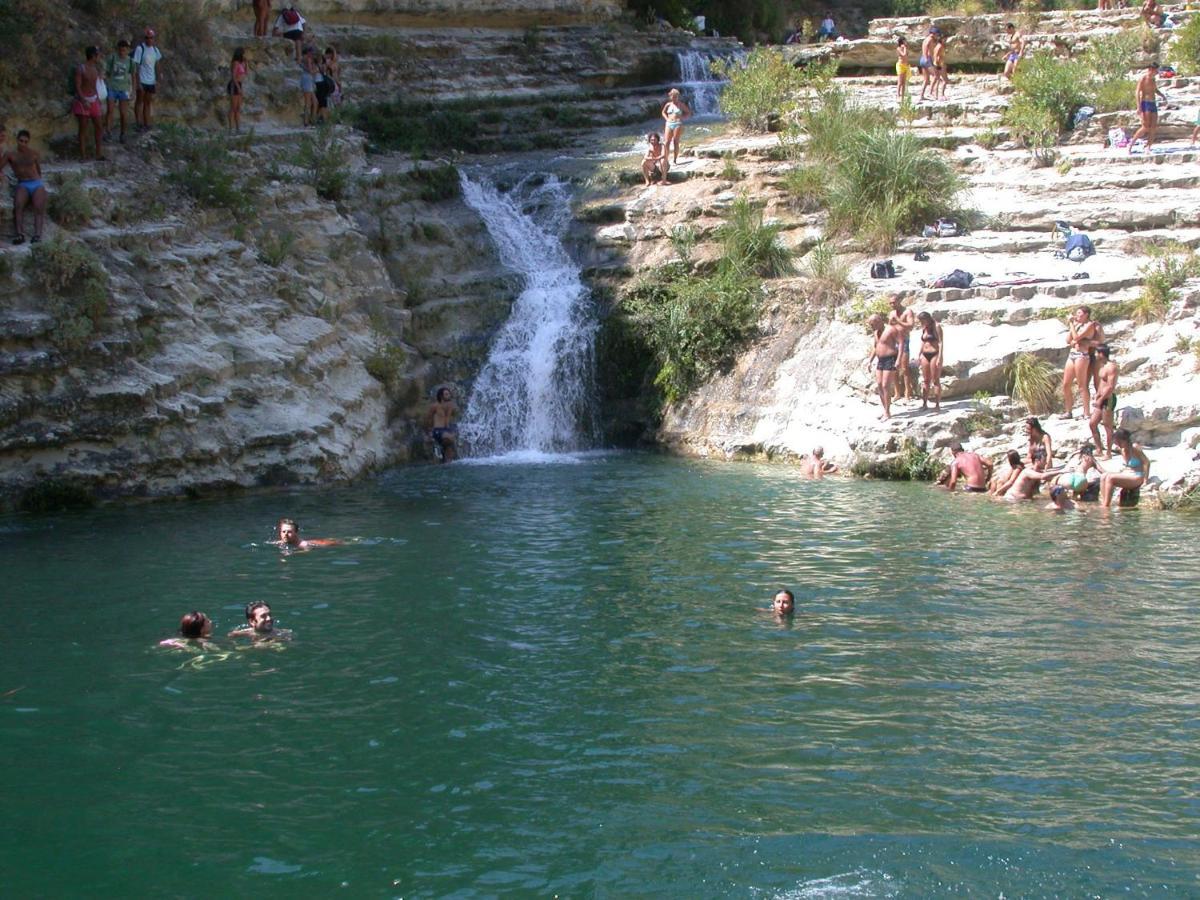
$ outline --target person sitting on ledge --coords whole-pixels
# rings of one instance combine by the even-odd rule
[[[662,185],[669,184],[668,174],[670,165],[665,147],[662,142],[661,136],[656,132],[651,132],[646,135],[648,147],[642,163],[642,170],[645,186],[650,186],[654,180],[661,178]]]
[[[954,490],[960,476],[963,478],[964,488],[967,492],[985,493],[988,489],[988,480],[992,471],[992,464],[973,452],[965,451],[960,443],[956,442],[950,448],[954,458],[951,464],[946,484],[947,489]]]
[[[1130,430],[1122,428],[1117,430],[1113,436],[1113,441],[1124,461],[1124,469],[1115,473],[1105,473],[1101,476],[1100,487],[1100,501],[1102,506],[1107,508],[1111,506],[1113,494],[1117,488],[1121,489],[1120,506],[1136,506],[1140,495],[1140,488],[1149,478],[1150,462],[1140,445],[1133,442]]]

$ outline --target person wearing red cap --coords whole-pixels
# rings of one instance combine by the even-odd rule
[[[152,109],[159,82],[157,75],[157,66],[164,56],[157,45],[156,32],[148,26],[145,30],[143,42],[138,45],[133,54],[133,61],[137,69],[137,88],[135,104],[135,117],[138,127],[142,130],[148,130],[152,125]]]

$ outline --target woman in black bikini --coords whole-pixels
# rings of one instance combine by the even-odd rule
[[[930,313],[922,312],[917,316],[921,327],[921,357],[919,361],[922,379],[922,410],[927,409],[931,391],[934,395],[935,411],[940,411],[942,365],[943,361],[943,329],[933,319]]]
[[[1026,423],[1026,430],[1029,440],[1028,458],[1030,466],[1039,472],[1050,466],[1053,460],[1053,451],[1051,438],[1043,429],[1037,417],[1029,417]]]

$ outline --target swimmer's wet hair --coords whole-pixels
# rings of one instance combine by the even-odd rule
[[[270,605],[265,601],[258,600],[248,603],[245,608],[245,614],[247,621],[251,620],[254,611],[260,608],[265,608],[270,612]]]
[[[181,619],[179,631],[184,638],[199,638],[203,636],[204,626],[208,622],[208,618],[204,613],[195,611],[185,614]]]
[[[776,592],[776,596],[781,593],[787,596],[790,601],[794,603],[795,599],[793,592],[787,589],[781,589]]]

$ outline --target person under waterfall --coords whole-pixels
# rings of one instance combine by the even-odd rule
[[[431,428],[431,437],[435,447],[440,453],[442,463],[453,462],[457,455],[457,424],[458,408],[450,388],[443,386],[437,390],[435,402],[430,405],[427,416],[428,423]]]

